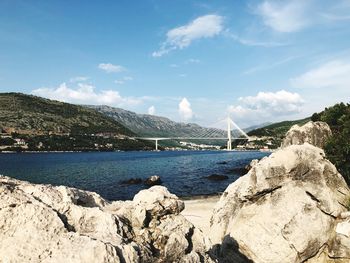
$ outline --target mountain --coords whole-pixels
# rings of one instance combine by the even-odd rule
[[[0,128],[4,129],[9,128],[27,134],[37,134],[50,132],[56,134],[63,134],[67,133],[80,134],[109,133],[133,136],[133,133],[115,120],[92,109],[81,106],[55,101],[34,96],[17,93],[0,93]]]
[[[266,126],[273,124],[272,122],[265,122],[257,125],[253,125],[243,129],[244,131],[248,133],[249,132],[253,130],[254,130],[265,127]]]
[[[268,136],[278,138],[282,138],[291,127],[296,124],[301,125],[305,124],[306,123],[312,119],[310,117],[302,119],[291,121],[284,121],[276,123],[270,124],[266,126],[256,129],[249,131],[248,134],[250,136]]]
[[[144,114],[139,114],[129,111],[122,109],[102,105],[104,106],[88,106],[90,107],[97,110],[97,111],[115,119],[117,121],[122,124],[136,134],[141,137],[205,137],[209,135],[212,137],[226,137],[226,131],[218,129],[212,128],[205,128],[193,123],[181,123],[175,122],[167,118],[152,115]]]

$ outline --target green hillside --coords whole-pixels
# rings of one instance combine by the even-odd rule
[[[34,96],[17,93],[0,93],[0,133],[0,151],[104,151],[127,150],[147,150],[155,148],[152,143],[135,140],[128,136],[134,136],[134,133],[112,118],[86,107],[50,100]]]
[[[249,132],[248,133],[249,136],[269,136],[277,138],[283,138],[289,129],[295,124],[302,125],[306,123],[312,119],[309,117],[307,118],[298,120],[290,121],[285,121],[271,124],[261,128],[255,129]]]
[[[46,99],[34,96],[17,93],[0,93],[0,127],[5,128],[11,128],[28,133],[49,132],[56,133],[89,134],[105,132],[127,135],[132,135],[133,133],[115,120],[104,115],[94,110],[85,107]]]

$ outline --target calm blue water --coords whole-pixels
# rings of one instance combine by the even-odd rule
[[[55,185],[64,185],[96,192],[110,200],[120,200],[131,199],[139,190],[147,188],[143,184],[137,185],[120,185],[121,181],[136,177],[145,179],[153,175],[159,175],[167,189],[179,196],[187,196],[213,194],[224,191],[229,184],[237,179],[240,175],[228,171],[236,167],[243,167],[253,159],[260,159],[269,153],[255,152],[196,151],[176,151],[174,152],[118,152],[76,153],[33,153],[11,154],[0,154],[0,174],[35,183],[47,183]],[[214,174],[226,174],[230,179],[222,181],[210,181],[204,177]],[[218,164],[224,161],[228,164]]]

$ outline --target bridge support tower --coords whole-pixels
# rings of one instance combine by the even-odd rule
[[[158,151],[158,139],[155,139],[155,150]]]
[[[231,127],[231,120],[229,116],[227,119],[227,135],[228,139],[227,144],[227,150],[230,151],[232,150],[232,142]]]

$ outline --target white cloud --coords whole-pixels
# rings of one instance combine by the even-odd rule
[[[240,97],[238,100],[239,105],[233,105],[229,106],[228,111],[232,114],[234,119],[242,120],[247,123],[258,122],[270,121],[275,118],[295,114],[301,112],[301,108],[305,102],[298,93],[293,93],[283,90],[275,92],[260,92],[255,96]]]
[[[116,73],[120,72],[125,71],[125,68],[122,66],[118,65],[114,65],[110,63],[100,63],[98,66],[98,68],[103,70],[108,73]]]
[[[193,118],[193,113],[190,102],[186,99],[188,98],[183,98],[179,104],[178,107],[178,111],[180,116],[183,121],[187,121]]]
[[[123,85],[125,82],[122,80],[115,80],[114,82],[119,85]]]
[[[300,76],[297,77],[290,80],[292,86],[299,88],[340,88],[349,89],[350,85],[350,63],[340,60],[334,60],[329,62],[328,62],[308,71]]]
[[[69,80],[69,81],[73,83],[78,82],[83,82],[88,80],[89,78],[90,77],[80,76],[76,76],[78,77],[74,77]]]
[[[153,105],[149,107],[148,110],[148,114],[151,115],[155,115],[156,111],[154,106]]]
[[[187,77],[187,74],[181,73],[183,74],[179,74],[179,77]]]
[[[103,90],[100,92],[96,92],[94,86],[82,83],[78,83],[78,85],[76,88],[72,88],[68,87],[66,83],[62,83],[62,84],[55,88],[40,88],[32,91],[32,94],[60,101],[72,103],[85,104],[105,104],[115,106],[136,105],[142,102],[142,100],[137,98],[123,97],[120,95],[118,91],[110,90]]]
[[[176,64],[170,64],[169,66],[173,68],[177,68],[180,67]]]
[[[152,57],[159,57],[164,55],[175,49],[182,49],[187,47],[195,40],[213,37],[221,33],[223,29],[223,24],[224,18],[221,16],[212,14],[199,17],[189,23],[189,24],[172,29],[167,32],[166,37],[167,35],[166,41],[162,43],[160,49],[152,53]]]
[[[305,13],[309,3],[310,3],[310,0],[296,1],[271,1],[267,0],[262,3],[258,6],[256,10],[257,14],[261,16],[265,25],[271,28],[276,31],[281,32],[294,32],[299,31],[304,28],[309,24],[309,20]]]

